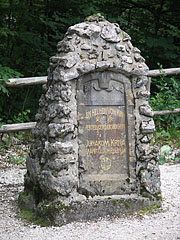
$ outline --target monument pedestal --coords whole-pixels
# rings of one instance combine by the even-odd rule
[[[157,201],[157,199],[151,200],[148,198],[142,197],[134,194],[132,195],[124,195],[102,196],[98,196],[84,200],[79,200],[73,201],[67,206],[58,201],[47,204],[47,201],[44,205],[44,207],[41,203],[37,210],[38,216],[45,218],[49,221],[54,225],[60,226],[74,221],[90,220],[94,220],[99,218],[108,217],[121,217],[131,215],[137,213],[141,210],[146,211],[152,209],[156,205],[157,207],[161,205],[160,201]]]
[[[153,112],[149,104],[149,80],[147,76],[148,68],[144,59],[140,54],[140,50],[132,45],[130,36],[119,28],[118,24],[113,24],[105,20],[101,14],[89,17],[86,22],[78,24],[69,28],[63,40],[58,43],[56,56],[51,57],[48,72],[48,80],[39,102],[39,111],[36,117],[37,124],[33,132],[34,140],[27,162],[27,172],[25,180],[25,192],[20,197],[20,204],[22,208],[28,208],[34,210],[38,215],[48,219],[54,224],[59,225],[77,220],[85,220],[108,216],[117,216],[130,213],[148,208],[155,204],[159,204],[160,192],[160,173],[158,163],[158,149],[155,144],[153,133],[155,129],[153,118]]]

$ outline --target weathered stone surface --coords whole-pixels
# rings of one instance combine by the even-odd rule
[[[81,44],[81,50],[91,50],[92,47],[91,46],[87,44],[83,44],[82,46]]]
[[[89,38],[93,36],[93,37],[97,37],[100,32],[101,32],[101,28],[97,25],[93,23],[90,24],[86,23],[79,23],[81,24],[76,24],[76,25],[69,28],[68,30],[68,34],[72,34],[71,35],[75,33],[76,34],[80,36],[81,37],[87,37]]]
[[[67,56],[61,57],[59,59],[59,66],[62,66],[68,68],[72,68],[79,60],[78,56],[73,55],[75,54],[69,53],[68,52]]]
[[[105,25],[102,29],[101,33],[101,37],[108,42],[115,42],[115,43],[120,41],[121,40],[121,36],[117,33],[120,33],[117,31],[118,29],[116,26],[112,25]]]
[[[122,56],[122,60],[126,63],[132,64],[133,62],[132,58],[127,56]]]
[[[76,69],[72,69],[71,72],[65,72],[61,71],[60,74],[60,79],[64,82],[65,82],[75,79],[79,77],[79,74],[77,70]]]
[[[60,136],[58,137],[63,137],[70,133],[73,133],[74,131],[74,125],[70,124],[60,124],[50,123],[48,127],[49,129],[49,136],[51,137],[55,137]]]
[[[63,196],[68,196],[73,189],[74,188],[77,186],[77,181],[71,176],[66,175],[58,177],[54,177],[51,171],[49,170],[45,170],[41,172],[40,179],[39,178],[40,187],[48,193],[46,194],[51,194],[51,193],[55,194],[59,194]]]
[[[26,198],[29,202],[28,207],[32,203],[34,210],[44,217],[45,209],[55,209],[50,213],[52,222],[59,225],[76,220],[100,217],[108,215],[117,215],[138,210],[145,206],[157,203],[160,192],[160,183],[158,163],[158,150],[155,144],[153,133],[155,129],[152,110],[149,105],[150,92],[147,91],[149,82],[147,76],[148,68],[139,50],[132,45],[130,36],[120,29],[119,25],[110,23],[103,18],[99,13],[88,18],[83,23],[77,24],[69,28],[63,40],[57,44],[57,55],[50,58],[50,65],[48,69],[48,81],[39,102],[39,110],[36,116],[37,124],[33,132],[34,138],[27,164],[27,172],[25,180],[25,192],[27,196],[29,191],[35,200]],[[141,196],[150,196],[151,201]]]
[[[58,117],[63,117],[65,114],[66,116],[70,114],[71,110],[66,106],[62,105],[62,103],[56,104],[58,103],[52,103],[48,106],[46,116],[46,120],[47,122],[51,120],[57,116],[58,114]]]
[[[82,200],[75,200],[69,205],[62,204],[62,202],[46,202],[39,204],[37,211],[39,216],[43,217],[46,219],[51,220],[54,225],[60,226],[74,221],[85,220],[95,220],[101,217],[111,216],[115,216],[119,217],[119,216],[131,214],[145,208],[150,209],[152,208],[154,203],[160,206],[160,203],[154,202],[149,200],[148,198],[140,197],[136,195],[128,196],[125,195],[121,197],[117,196],[109,196],[108,198],[104,197],[98,197],[94,199]],[[51,209],[54,211],[49,211]]]
[[[100,61],[102,62],[97,62],[96,67],[98,70],[105,70],[111,66],[111,62],[109,61],[110,62],[106,61]]]
[[[143,121],[141,124],[141,129],[142,133],[153,133],[155,130],[155,125],[153,120],[152,119],[148,121]]]
[[[94,70],[95,70],[96,66],[95,63],[94,63],[90,61],[85,60],[80,64],[78,65],[77,70],[81,73],[85,73],[90,72]]]
[[[140,114],[150,117],[153,117],[153,113],[152,108],[148,105],[141,105],[140,108]]]
[[[149,79],[145,76],[140,76],[142,77],[137,77],[135,81],[134,82],[134,88],[138,88],[142,87],[142,86],[147,84],[148,80]]]
[[[74,52],[75,49],[73,45],[69,42],[62,41],[58,43],[57,46],[58,52],[64,52],[66,53],[70,52]]]
[[[148,192],[151,194],[155,193],[157,194],[159,193],[160,185],[160,173],[158,165],[158,162],[157,165],[154,166],[154,164],[151,165],[151,171],[146,170],[142,170],[140,174],[141,174],[141,183],[142,185],[146,190]]]
[[[143,143],[148,143],[149,142],[149,138],[145,135],[143,138],[142,137],[140,141]]]
[[[119,43],[118,42],[115,46],[115,48],[119,51],[125,52],[126,47],[125,49],[125,47],[126,46]]]
[[[148,91],[138,91],[137,94],[137,98],[140,98],[145,100],[149,100],[150,94],[150,92]]]

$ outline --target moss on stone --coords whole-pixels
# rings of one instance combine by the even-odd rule
[[[19,194],[18,203],[20,209],[27,210],[33,210],[35,207],[35,200],[32,192],[29,192],[25,191],[23,192],[22,192]]]
[[[125,34],[123,30],[122,32],[122,38],[124,39],[125,38]]]
[[[104,18],[100,13],[96,13],[86,18],[85,21],[92,22],[97,22],[105,20],[104,19]]]
[[[21,219],[26,221],[28,223],[32,223],[36,225],[40,225],[42,227],[50,226],[50,222],[46,219],[38,217],[35,213],[36,212],[34,212],[30,210],[21,210],[20,217]]]
[[[117,200],[112,200],[113,207],[114,206],[118,205],[117,204]]]
[[[130,209],[131,208],[130,204],[126,201],[124,202],[123,202],[126,208],[126,209]]]
[[[62,210],[66,210],[67,208],[66,204],[65,206],[61,201],[59,204],[59,209]]]

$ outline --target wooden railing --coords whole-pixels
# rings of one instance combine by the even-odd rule
[[[6,87],[10,87],[25,86],[31,85],[46,84],[47,80],[47,76],[43,76],[45,77],[39,77],[23,78],[19,78],[9,79],[9,82],[6,82],[5,85]],[[34,128],[36,124],[36,122],[29,122],[29,123],[9,124],[1,126],[0,131],[0,133],[11,132],[19,131],[30,130]],[[172,68],[170,69],[163,69],[163,71],[162,72],[158,70],[150,70],[148,73],[148,77],[155,77],[163,75],[164,73],[167,75],[176,75],[180,74],[180,68]],[[178,109],[170,110],[154,111],[153,114],[155,115],[159,115],[175,113],[180,113],[180,108],[176,108]]]

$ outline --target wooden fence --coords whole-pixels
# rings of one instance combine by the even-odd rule
[[[19,78],[9,79],[9,82],[5,83],[5,86],[8,87],[26,86],[31,85],[45,84],[47,81],[47,76],[43,77],[39,77],[23,78]],[[0,131],[0,133],[13,132],[17,131],[21,131],[30,130],[34,128],[36,124],[36,122],[31,122],[27,123],[9,124],[1,126]],[[155,77],[163,75],[164,73],[167,75],[176,75],[180,74],[180,68],[172,68],[170,69],[163,69],[163,72],[162,72],[158,70],[150,70],[148,74],[148,77]],[[172,110],[154,111],[153,114],[155,115],[159,115],[175,113],[180,113],[180,108],[179,108]]]

